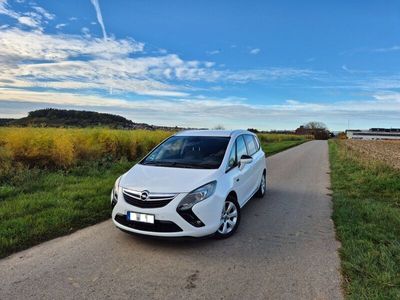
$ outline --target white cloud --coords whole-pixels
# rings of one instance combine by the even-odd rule
[[[286,68],[275,68],[260,70],[245,70],[237,71],[214,69],[215,63],[207,61],[186,61],[174,54],[151,57],[152,56],[133,58],[132,54],[143,51],[143,44],[132,40],[116,40],[112,38],[105,40],[90,37],[86,30],[86,37],[62,34],[51,35],[36,31],[23,31],[19,29],[12,28],[0,31],[0,47],[2,51],[0,55],[0,87],[37,88],[67,89],[80,90],[84,89],[95,90],[111,90],[116,93],[126,92],[146,95],[176,97],[188,95],[189,88],[179,84],[179,82],[192,81],[244,83],[249,81],[264,80],[274,80],[283,78],[304,77],[314,74],[312,70],[306,70]],[[174,84],[167,83],[174,80]]]
[[[45,18],[49,20],[53,20],[55,17],[55,15],[48,12],[48,11],[41,7],[37,6],[33,6],[34,11],[35,10]]]
[[[65,23],[59,23],[61,24],[57,24],[55,27],[56,29],[60,29],[68,25]]]
[[[216,55],[221,53],[221,51],[219,50],[213,50],[205,52],[209,55]]]
[[[30,17],[25,16],[21,16],[17,18],[18,22],[24,25],[31,26],[29,27],[39,28],[40,26],[40,22]]]
[[[400,93],[396,92],[388,92],[384,93],[381,93],[374,95],[374,98],[377,100],[381,102],[387,102],[400,103]]]
[[[93,5],[95,9],[96,13],[97,20],[100,25],[102,30],[104,40],[105,39],[107,39],[107,35],[103,20],[103,19],[100,7],[98,0],[91,0],[91,2]]]
[[[395,46],[383,48],[379,48],[373,49],[373,52],[387,52],[400,51],[400,47],[399,45],[395,45]]]
[[[254,48],[250,50],[249,53],[253,55],[259,54],[258,53],[262,50],[258,48]]]
[[[0,31],[0,49],[2,49],[0,56],[13,61],[30,60],[63,60],[84,55],[92,55],[98,57],[110,58],[116,56],[127,55],[131,53],[143,51],[143,44],[130,39],[121,40],[109,39],[106,41],[99,39],[87,39],[74,35],[67,35],[61,34],[55,35],[51,35],[36,31],[24,31],[16,28]]]
[[[84,27],[81,29],[81,33],[82,32],[84,37],[86,38],[90,38],[91,37],[90,33],[90,29],[86,27]]]
[[[9,8],[9,6],[7,2],[7,0],[0,0],[0,14],[3,14],[15,19],[17,19],[20,15]]]
[[[8,16],[16,20],[21,24],[39,30],[43,30],[43,23],[47,23],[47,20],[52,20],[55,16],[47,11],[41,7],[37,6],[32,7],[34,11],[30,11],[23,13],[17,12],[11,9],[8,4],[7,0],[0,0],[0,13]]]
[[[130,116],[137,122],[140,115],[141,121],[159,124],[193,126],[203,127],[222,122],[234,127],[240,126],[247,127],[254,125],[259,128],[270,128],[273,122],[275,128],[294,128],[303,122],[316,119],[321,119],[327,122],[341,122],[347,125],[347,119],[368,120],[369,124],[383,119],[396,121],[400,112],[400,105],[398,105],[399,95],[394,95],[384,98],[377,96],[375,100],[349,101],[344,101],[333,103],[324,103],[302,102],[295,100],[288,100],[284,103],[265,105],[248,104],[245,99],[232,97],[228,98],[208,98],[203,96],[195,98],[166,99],[126,100],[115,97],[108,97],[75,93],[42,92],[13,89],[0,89],[0,102],[27,103],[41,104],[43,107],[47,105],[79,108],[83,107],[98,110],[105,108],[109,111],[123,111],[126,116]]]

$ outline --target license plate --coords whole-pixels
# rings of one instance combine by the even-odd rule
[[[127,212],[127,220],[131,221],[135,221],[140,222],[154,224],[154,219],[155,221],[154,215],[141,213],[133,212]]]

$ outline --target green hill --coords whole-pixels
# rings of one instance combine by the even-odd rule
[[[26,126],[39,127],[104,127],[120,129],[146,129],[151,130],[160,129],[169,130],[178,128],[165,127],[161,126],[155,126],[144,123],[135,123],[121,116],[105,113],[101,113],[90,111],[68,110],[48,108],[29,112],[27,117],[16,119],[0,119],[0,126],[19,126],[26,127]]]

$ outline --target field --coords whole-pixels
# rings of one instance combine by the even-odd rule
[[[331,166],[331,180],[333,196],[334,212],[333,217],[335,224],[338,238],[342,244],[340,252],[342,263],[342,272],[344,276],[344,286],[348,299],[400,299],[400,170],[396,169],[396,158],[398,143],[382,141],[378,142],[372,141],[331,141],[329,145]]]
[[[107,219],[110,213],[109,204],[109,194],[115,180],[118,176],[127,170],[138,160],[157,144],[173,133],[165,131],[115,130],[108,129],[16,128],[0,128],[0,258],[41,242],[98,222]],[[264,134],[259,136],[266,154],[275,153],[308,140],[309,137],[286,135],[272,135]]]
[[[313,136],[308,135],[274,134],[258,134],[258,136],[262,145],[263,149],[267,156],[277,153],[292,147],[296,146],[312,139],[313,139]]]
[[[360,154],[363,159],[367,162],[372,161],[380,161],[389,165],[397,169],[400,169],[400,140],[386,141],[379,140],[373,141],[351,140],[344,141],[347,148],[355,153]]]

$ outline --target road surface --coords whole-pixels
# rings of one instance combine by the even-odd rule
[[[243,299],[341,299],[338,247],[331,218],[331,200],[329,196],[329,167],[326,141],[312,141],[272,156],[268,160],[268,172],[269,190],[263,199],[252,199],[242,211],[242,221],[236,234],[227,240],[208,239],[191,241],[159,240],[128,235],[115,228],[110,220],[51,241],[13,255],[0,261],[0,299],[135,299]]]

